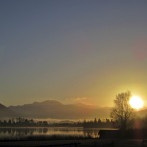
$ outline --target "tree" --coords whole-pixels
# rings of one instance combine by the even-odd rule
[[[133,107],[132,109],[129,103],[129,100],[131,96],[131,94],[128,90],[128,92],[124,92],[117,95],[116,96],[116,97],[114,101],[115,106],[114,107],[112,110],[111,115],[112,119],[118,122],[119,126],[121,130],[125,130],[130,127],[130,122],[132,121],[134,114],[134,112]]]

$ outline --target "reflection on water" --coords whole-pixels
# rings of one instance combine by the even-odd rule
[[[57,128],[59,127],[51,128],[52,127],[41,128],[37,127],[39,128],[0,128],[0,138],[5,138],[7,137],[12,138],[16,138],[30,136],[40,135],[51,136],[56,135],[73,136],[77,136],[88,137],[97,138],[100,136],[98,135],[99,129],[91,128],[90,129],[78,128],[73,127],[71,128],[63,127]]]

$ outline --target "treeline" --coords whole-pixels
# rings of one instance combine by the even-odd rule
[[[94,120],[86,121],[87,120],[76,122],[61,122],[63,121],[59,122],[53,123],[46,121],[34,121],[33,119],[29,119],[20,117],[19,118],[6,120],[1,121],[0,119],[0,127],[76,127],[93,128],[112,128],[116,127],[116,122],[113,122],[113,121],[109,119],[105,119],[101,120],[102,119],[97,119],[95,118]]]
[[[0,119],[0,127],[36,127],[41,126],[39,127],[44,127],[48,126],[48,122],[46,121],[35,121],[32,119],[30,119],[19,117],[18,118],[6,120],[1,121]]]
[[[88,121],[84,120],[83,125],[84,128],[116,128],[118,126],[116,121],[115,123],[114,121],[109,119],[105,119],[101,120],[102,119],[96,119],[96,118],[92,121]]]

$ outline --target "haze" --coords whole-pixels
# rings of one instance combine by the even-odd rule
[[[146,66],[147,62],[147,12],[147,1],[143,0],[134,0],[130,1],[126,0],[113,0],[109,1],[101,0],[65,0],[61,1],[53,0],[26,0],[22,1],[18,0],[1,0],[0,3],[0,102],[6,105],[15,105],[33,102],[34,101],[42,101],[50,99],[62,101],[64,103],[81,103],[96,104],[100,106],[112,106],[116,94],[124,91],[129,90],[134,94],[141,96],[144,102],[147,95],[147,70]]]

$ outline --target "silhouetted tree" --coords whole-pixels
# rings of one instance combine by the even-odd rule
[[[115,96],[117,97],[115,98],[114,103],[115,105],[111,113],[111,118],[112,116],[113,120],[117,121],[121,130],[124,130],[130,127],[129,124],[132,119],[133,119],[134,113],[134,112],[129,103],[129,100],[131,96],[131,94],[128,90],[128,92],[121,93]]]
[[[94,122],[96,125],[97,123],[97,119],[95,117]]]

